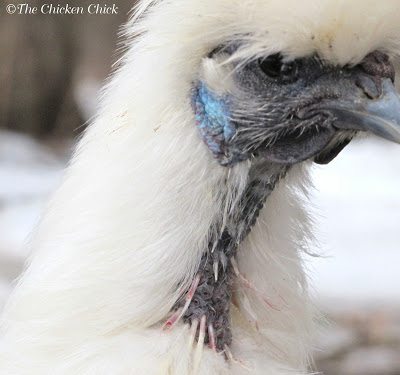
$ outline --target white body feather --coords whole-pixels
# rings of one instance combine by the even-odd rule
[[[202,59],[216,45],[237,35],[248,35],[247,47],[241,50],[242,58],[283,50],[289,55],[298,56],[317,51],[325,58],[340,64],[355,63],[370,51],[381,48],[397,53],[400,32],[398,22],[400,6],[398,1],[299,1],[166,0],[142,5],[134,24],[127,26],[129,35],[141,34],[129,47],[119,69],[106,89],[100,112],[80,142],[62,185],[52,200],[32,242],[33,257],[8,304],[2,319],[2,335],[0,341],[0,374],[191,374],[193,367],[193,350],[189,345],[188,328],[180,324],[169,333],[160,329],[181,292],[177,287],[183,281],[187,288],[196,273],[202,254],[207,247],[208,231],[214,219],[224,211],[226,200],[232,203],[245,184],[249,167],[247,162],[238,165],[230,172],[215,161],[197,134],[190,102],[191,84],[203,73],[211,84],[218,82],[218,74]],[[301,260],[301,252],[310,237],[309,220],[300,203],[308,180],[304,165],[292,169],[271,195],[253,230],[239,249],[238,262],[240,270],[257,288],[257,293],[242,284],[237,286],[236,301],[232,316],[233,344],[231,349],[235,360],[226,361],[224,356],[205,348],[199,370],[199,374],[260,374],[277,375],[306,373],[309,360],[313,313],[307,294],[306,282]]]

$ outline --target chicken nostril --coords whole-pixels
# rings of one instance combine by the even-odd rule
[[[356,80],[356,86],[360,88],[366,96],[370,99],[375,99],[379,98],[382,94],[382,88],[380,82],[380,80],[378,80],[366,75],[360,75]]]

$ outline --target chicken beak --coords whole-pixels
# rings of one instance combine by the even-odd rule
[[[342,100],[332,104],[330,107],[336,117],[335,127],[342,129],[367,131],[393,142],[400,143],[400,98],[396,90],[394,85],[390,79],[384,79],[382,82],[381,93],[377,99],[368,99],[367,97],[359,98],[355,98],[346,101]]]

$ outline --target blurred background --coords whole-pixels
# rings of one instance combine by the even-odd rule
[[[119,15],[79,15],[75,16],[23,15],[8,15],[0,8],[0,296],[0,309],[11,289],[12,282],[19,274],[28,255],[24,243],[35,225],[48,198],[59,182],[75,141],[96,109],[99,89],[117,57],[116,48],[118,27],[127,19],[134,0],[118,0]],[[316,353],[316,368],[327,375],[400,375],[400,166],[400,147],[374,138],[367,138],[353,143],[329,166],[313,168],[315,188],[311,198],[316,219],[315,231],[318,243],[311,251],[321,256],[306,258],[313,294],[318,307],[327,319],[322,321]],[[69,1],[71,5],[85,6],[85,1]],[[31,0],[29,4],[39,6],[46,1]],[[56,4],[66,4],[60,0]]]

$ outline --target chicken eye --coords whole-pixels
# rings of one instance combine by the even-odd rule
[[[278,79],[285,83],[293,82],[297,78],[298,72],[298,65],[296,61],[288,62],[284,62],[280,54],[276,54],[268,57],[259,61],[260,68],[264,74],[271,78]]]

